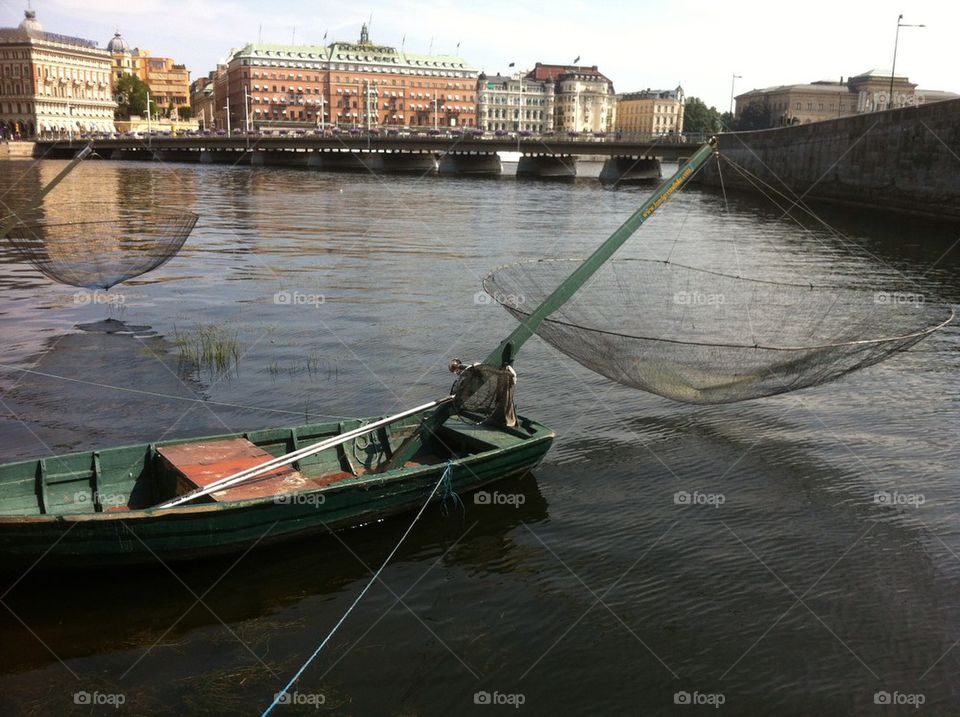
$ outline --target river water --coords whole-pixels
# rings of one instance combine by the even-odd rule
[[[883,714],[960,712],[960,542],[958,466],[960,431],[960,333],[951,326],[898,357],[832,384],[764,400],[710,407],[682,405],[610,383],[533,339],[518,359],[518,409],[557,430],[556,444],[536,474],[495,486],[511,502],[479,506],[467,495],[463,512],[428,511],[382,576],[296,687],[297,704],[281,706],[276,714],[400,715],[489,714],[688,714],[719,703],[731,714]],[[201,217],[182,252],[156,271],[114,288],[108,301],[50,281],[4,246],[1,250],[0,462],[71,450],[299,423],[324,417],[379,415],[436,398],[450,386],[447,359],[479,360],[514,326],[512,317],[477,292],[487,270],[522,259],[582,256],[638,206],[650,187],[603,188],[589,176],[570,182],[334,174],[271,168],[87,162],[57,191],[73,201],[101,201],[117,195],[190,209]],[[45,574],[41,567],[7,581],[0,611],[0,710],[4,714],[259,714],[339,619],[409,524],[409,515],[346,533],[199,564],[97,573]],[[889,287],[907,280],[928,301],[960,304],[960,227],[867,211],[817,207],[826,226],[808,220],[802,230],[764,199],[691,187],[667,204],[622,250],[630,257],[657,258],[764,279]],[[64,164],[7,162],[0,169],[3,201],[35,191]],[[205,335],[236,343],[226,369],[191,358],[188,348]],[[99,334],[75,328],[110,317],[140,328],[133,334]],[[677,491],[722,497],[723,504],[677,505]],[[908,502],[877,501],[882,490]]]

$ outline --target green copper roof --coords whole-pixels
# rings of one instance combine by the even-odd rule
[[[457,70],[471,72],[477,72],[464,59],[453,55],[409,53],[386,46],[340,42],[336,42],[328,46],[316,45],[293,45],[258,43],[250,43],[235,52],[234,57],[239,56],[300,61],[314,61],[353,62],[362,64],[391,65],[427,70]]]

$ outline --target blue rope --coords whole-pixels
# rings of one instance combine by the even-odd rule
[[[289,692],[305,671],[327,645],[333,636],[360,602],[369,589],[380,579],[380,575],[397,552],[424,513],[440,487],[444,485],[444,501],[450,494],[461,506],[463,505],[458,496],[453,492],[451,483],[453,459],[451,459],[439,481],[435,484],[423,505],[398,542],[373,576],[340,619],[316,649],[293,676],[281,691],[275,695],[273,702],[264,711],[260,717],[268,717]]]
[[[441,502],[441,513],[445,518],[449,513],[448,500],[455,509],[458,505],[462,513],[465,513],[465,508],[461,499],[454,489],[452,484],[454,459],[450,458],[441,478],[442,493]]]

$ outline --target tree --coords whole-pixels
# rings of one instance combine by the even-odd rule
[[[115,115],[118,119],[128,120],[131,115],[145,116],[147,109],[147,100],[149,89],[148,85],[135,75],[125,73],[117,82],[115,86],[115,98],[118,104]]]
[[[719,111],[714,107],[709,107],[700,99],[696,97],[691,97],[686,100],[684,112],[684,131],[695,133],[713,133],[722,130]]]
[[[741,113],[736,122],[736,127],[737,131],[764,129],[772,127],[771,113],[769,107],[763,103],[753,102],[746,107]]]

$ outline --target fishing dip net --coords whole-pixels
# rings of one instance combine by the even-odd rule
[[[542,323],[535,333],[554,347],[592,370],[622,384],[684,402],[699,404],[727,403],[779,394],[832,381],[846,374],[877,363],[913,345],[954,319],[951,307],[923,302],[923,296],[746,279],[662,261],[622,259],[609,262],[572,298]],[[573,260],[543,260],[506,266],[491,273],[484,280],[484,289],[521,322],[581,263]]]
[[[52,280],[81,288],[106,290],[117,284],[156,269],[178,253],[199,217],[193,213],[147,206],[128,206],[106,203],[49,203],[22,216],[6,236],[22,258]]]

